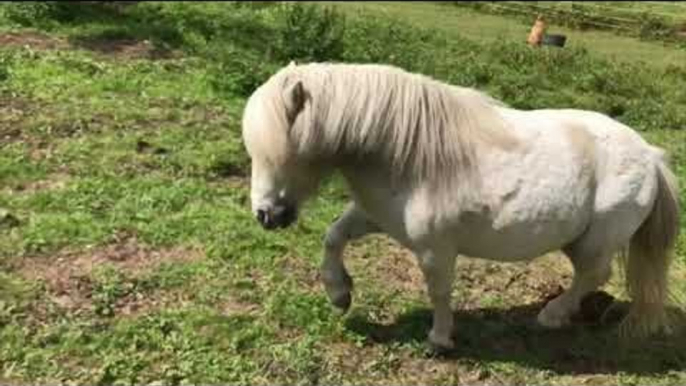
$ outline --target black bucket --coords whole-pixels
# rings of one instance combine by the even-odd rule
[[[556,34],[547,34],[543,36],[541,43],[543,45],[548,45],[560,47],[564,47],[567,39],[566,35]]]

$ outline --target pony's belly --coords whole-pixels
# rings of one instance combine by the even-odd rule
[[[576,216],[564,221],[556,221],[524,222],[510,225],[504,228],[496,229],[489,225],[464,227],[456,231],[459,235],[457,245],[460,254],[468,256],[501,261],[512,261],[532,259],[550,252],[560,249],[580,236],[585,228],[586,220],[583,216]]]

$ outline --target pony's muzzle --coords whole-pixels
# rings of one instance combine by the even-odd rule
[[[291,205],[275,205],[268,208],[261,208],[256,211],[256,219],[265,229],[270,230],[278,228],[285,228],[294,223],[297,217],[297,211],[295,207]]]

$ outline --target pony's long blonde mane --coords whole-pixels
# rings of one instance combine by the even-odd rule
[[[495,108],[504,104],[476,90],[444,84],[423,75],[410,73],[395,67],[383,65],[326,64],[316,63],[296,66],[291,65],[281,70],[268,82],[276,92],[280,92],[298,80],[302,81],[309,102],[288,134],[300,154],[331,157],[339,155],[354,156],[359,158],[380,157],[389,162],[394,172],[407,176],[432,179],[455,175],[463,181],[476,165],[476,157],[481,146],[511,147],[517,143]],[[451,173],[439,173],[449,168]]]

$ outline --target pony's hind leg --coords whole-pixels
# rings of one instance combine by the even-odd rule
[[[559,327],[569,324],[572,315],[579,310],[582,298],[606,283],[611,275],[611,265],[614,255],[622,248],[628,246],[632,237],[649,212],[651,205],[640,205],[632,200],[616,206],[603,215],[597,214],[590,226],[582,236],[562,250],[570,259],[574,268],[574,276],[571,287],[562,294],[547,304],[538,316],[538,320],[541,325],[552,328]]]
[[[571,316],[579,310],[582,299],[591,292],[596,290],[607,282],[611,275],[611,269],[612,253],[576,254],[565,249],[565,252],[570,259],[574,268],[574,276],[572,282],[571,287],[547,304],[539,314],[537,319],[540,325],[550,328],[558,328],[569,324],[571,320]]]
[[[341,216],[329,227],[324,240],[324,256],[321,267],[322,279],[327,293],[333,305],[343,312],[347,311],[351,303],[352,280],[345,267],[343,260],[344,250],[348,242],[368,234],[379,231],[378,227],[369,221],[367,217],[355,204],[351,204]]]
[[[619,245],[623,243],[615,241],[623,239],[619,233],[627,233],[626,238],[627,243],[631,235],[630,230],[623,232],[615,225],[614,229],[619,232],[613,235],[608,232],[608,221],[595,221],[579,239],[562,249],[572,263],[574,270],[574,275],[571,287],[556,298],[549,302],[539,314],[538,319],[539,324],[549,328],[558,328],[569,324],[572,315],[579,310],[582,299],[589,293],[596,290],[607,282],[611,275],[611,266],[613,255],[615,251],[614,245]]]

